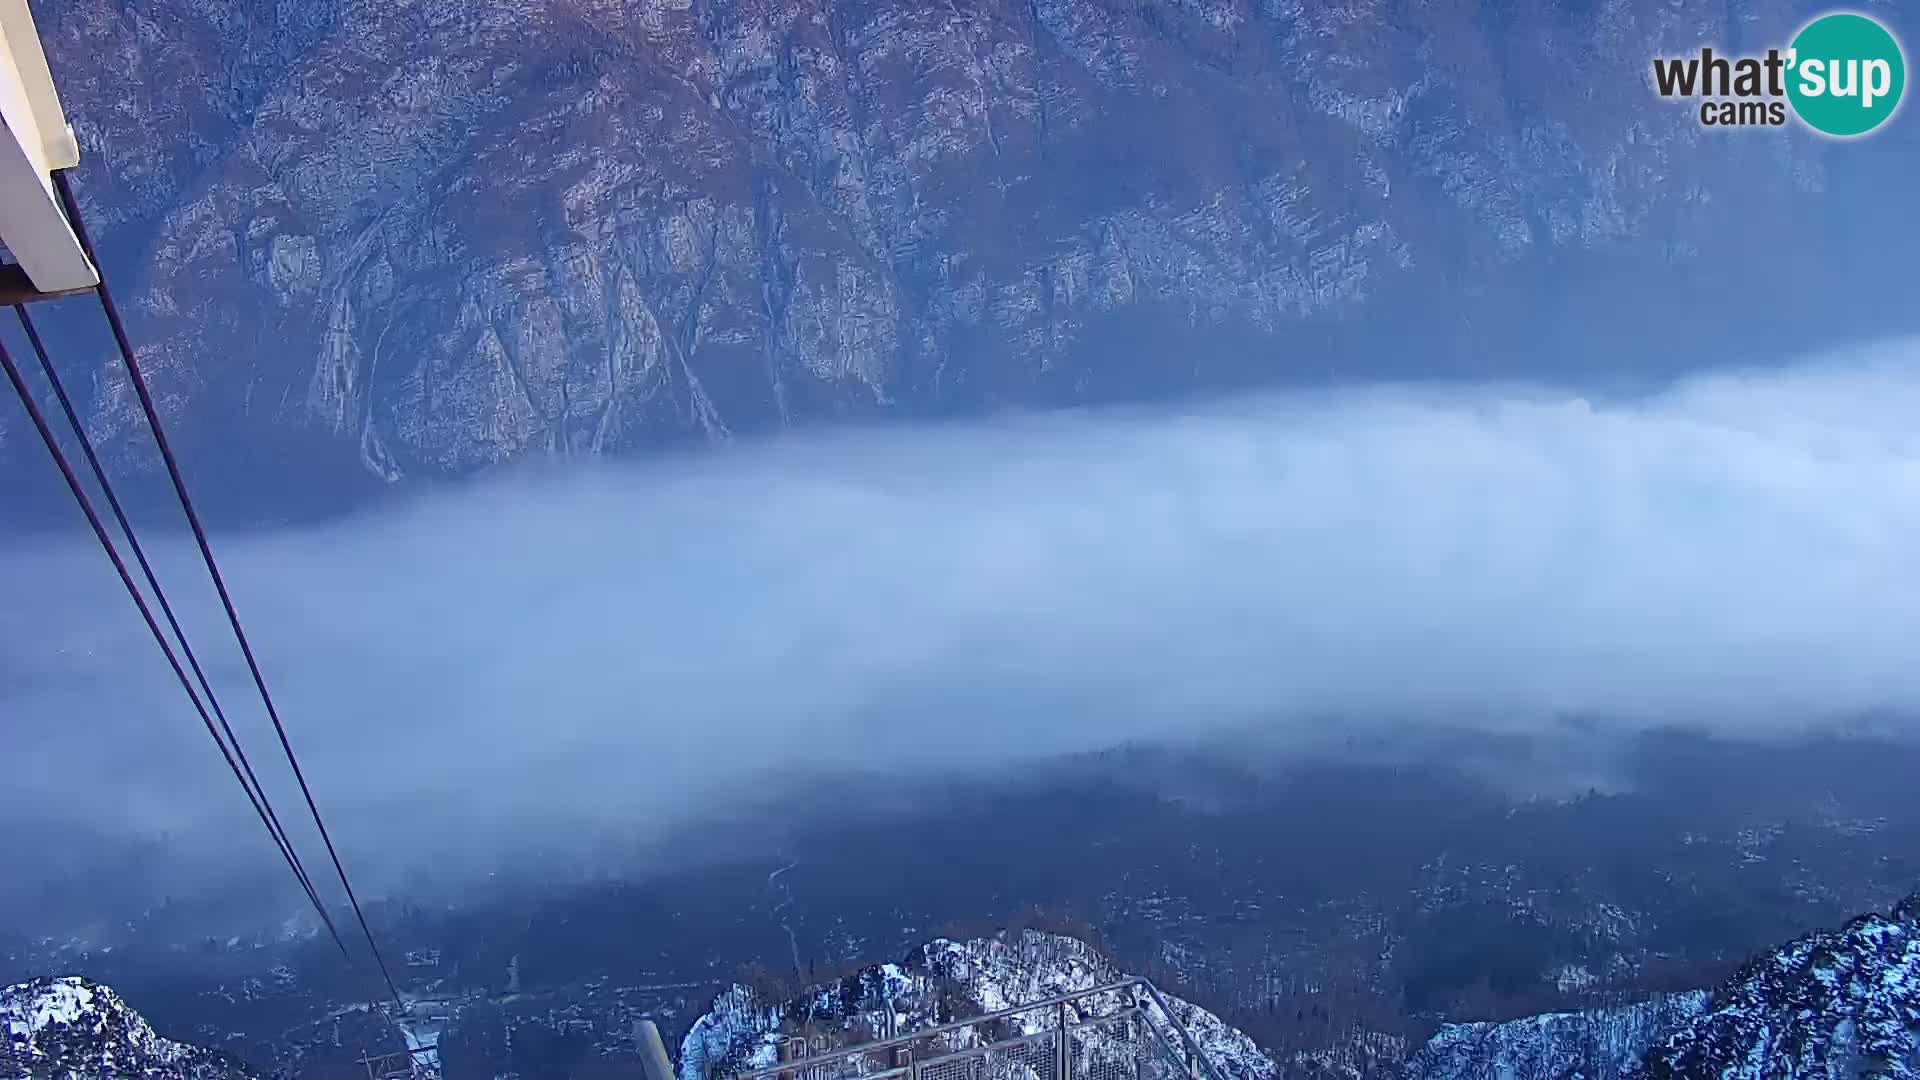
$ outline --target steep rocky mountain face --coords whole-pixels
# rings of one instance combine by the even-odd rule
[[[1406,1076],[1425,1080],[1497,1075],[1515,1080],[1571,1080],[1575,1078],[1668,1078],[1861,1077],[1906,1078],[1920,1076],[1920,893],[1884,913],[1865,914],[1837,930],[1815,932],[1753,957],[1715,991],[1680,994],[1633,1005],[1532,1017],[1507,1023],[1448,1025],[1410,1060]]]
[[[920,4],[807,0],[489,0],[468,4],[211,0],[48,0],[35,12],[86,157],[76,181],[170,423],[212,469],[389,481],[464,472],[522,456],[584,454],[757,433],[824,420],[1103,400],[1257,380],[1687,364],[1688,330],[1728,335],[1771,313],[1787,324],[1845,301],[1893,312],[1859,259],[1865,235],[1885,253],[1913,226],[1886,179],[1914,146],[1902,132],[1843,146],[1788,131],[1712,132],[1649,88],[1652,55],[1779,43],[1812,8],[1787,0],[1680,6],[1656,0],[1195,0],[1145,5],[1105,0],[957,0]],[[89,389],[90,422],[126,468],[148,462],[124,379],[108,367]],[[1796,254],[1796,275],[1729,272],[1786,250]],[[0,412],[0,452],[20,457],[21,421]]]
[[[158,1037],[149,1024],[110,988],[79,977],[38,979],[0,989],[0,1028],[7,1040],[4,1053],[0,1053],[0,1076],[58,1080],[107,1077],[148,1078],[155,1080],[253,1080],[258,1074],[216,1052]]]

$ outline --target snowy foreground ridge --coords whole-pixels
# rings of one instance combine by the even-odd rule
[[[1278,1062],[1247,1036],[1206,1010],[1168,994],[1167,1006],[1212,1059],[1225,1080],[1399,1076],[1406,1080],[1669,1080],[1679,1078],[1867,1077],[1920,1080],[1920,894],[1883,913],[1864,915],[1835,930],[1815,932],[1753,957],[1722,986],[1628,1005],[1530,1017],[1505,1023],[1449,1025],[1402,1063],[1403,1050],[1382,1035],[1348,1052],[1314,1052]],[[1024,930],[965,941],[935,940],[897,964],[879,964],[784,1001],[767,1001],[748,986],[732,986],[694,1023],[680,1046],[681,1080],[720,1080],[738,1071],[776,1063],[780,1038],[799,1027],[839,1045],[918,1029],[1113,983],[1125,976],[1091,945],[1073,938]],[[180,1080],[257,1080],[259,1074],[223,1054],[162,1038],[110,988],[78,977],[37,979],[0,990],[0,1079],[69,1080],[104,1077]]]
[[[145,1020],[108,987],[79,977],[37,979],[0,990],[0,1028],[6,1035],[5,1055],[0,1057],[0,1076],[56,1080],[101,1077],[133,1077],[172,1080],[253,1080],[257,1075],[223,1054],[159,1037]]]
[[[1110,984],[1125,978],[1125,973],[1091,945],[1071,937],[1026,930],[964,941],[937,939],[919,948],[905,963],[875,965],[836,983],[821,986],[786,1002],[766,1002],[749,987],[737,985],[719,996],[712,1008],[694,1023],[681,1047],[681,1080],[719,1080],[735,1072],[776,1064],[779,1040],[798,1025],[835,1032],[837,1043],[851,1043],[887,1031],[902,1033]],[[1167,994],[1173,1018],[1186,1028],[1227,1080],[1272,1080],[1278,1070],[1275,1062],[1245,1034],[1204,1009]],[[1013,1019],[1031,1032],[1043,1029],[1047,1018],[1026,1013]]]
[[[1920,894],[1884,913],[1861,916],[1840,929],[1810,934],[1754,957],[1717,990],[1670,995],[1635,1004],[1529,1017],[1510,1022],[1448,1025],[1401,1065],[1382,1046],[1354,1047],[1356,1053],[1303,1055],[1279,1064],[1244,1034],[1203,1009],[1169,996],[1172,1008],[1230,1080],[1274,1080],[1282,1076],[1400,1076],[1407,1080],[1665,1080],[1669,1078],[1874,1077],[1920,1080]],[[681,1080],[708,1080],[775,1063],[780,1036],[804,1021],[810,1030],[835,1029],[855,1037],[885,1030],[903,1031],[1096,986],[1124,977],[1111,961],[1077,939],[1029,931],[961,942],[934,940],[900,965],[879,965],[786,1002],[766,1002],[747,987],[735,986],[695,1023],[682,1045]]]
[[[1407,1080],[1498,1077],[1502,1080],[1581,1080],[1694,1078],[1853,1077],[1920,1080],[1920,893],[1885,912],[1860,916],[1838,930],[1815,932],[1753,957],[1716,990],[1676,995],[1635,1005],[1532,1017],[1501,1024],[1465,1024],[1446,1027],[1407,1063]]]

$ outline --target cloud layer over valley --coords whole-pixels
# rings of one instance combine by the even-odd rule
[[[303,762],[348,851],[371,852],[390,876],[451,843],[501,851],[604,830],[643,837],[711,812],[782,771],[964,769],[1139,739],[1198,736],[1254,722],[1284,741],[1357,716],[1529,730],[1571,713],[1762,734],[1919,708],[1920,342],[1902,341],[1772,369],[1702,377],[1632,401],[1521,387],[1399,387],[789,439],[691,458],[516,474],[289,532],[215,539]],[[103,560],[78,538],[0,543],[0,703],[10,748],[0,759],[0,813],[113,834],[227,835],[245,858],[269,859],[245,806]],[[278,754],[189,547],[170,539],[160,558],[258,765]],[[278,766],[267,770],[285,814],[300,804]]]

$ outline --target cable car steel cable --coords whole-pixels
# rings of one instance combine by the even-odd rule
[[[24,306],[15,305],[15,311],[42,370],[81,449],[92,474],[158,606],[200,688],[206,705],[210,708],[245,775],[242,784],[268,824],[283,855],[310,900],[319,908],[323,905],[301,860],[254,770],[165,593],[105,471],[38,332]]]
[[[0,18],[7,32],[0,34],[0,66],[10,71],[5,94],[6,123],[0,126],[1,241],[11,258],[0,265],[0,303],[16,306],[94,291],[182,511],[282,749],[392,1001],[403,1012],[405,1006],[288,735],[193,502],[113,295],[98,271],[98,256],[67,173],[81,162],[80,140],[65,117],[29,10],[23,0],[0,0]],[[170,641],[11,354],[0,344],[0,365],[130,598],[226,763],[346,960],[354,962],[293,842],[254,771],[145,554],[31,320],[21,311],[21,322],[101,485],[128,546],[133,550],[180,649]],[[431,1052],[406,1030],[408,1054]],[[180,662],[183,653],[194,670],[192,679]]]
[[[100,544],[113,566],[176,677],[230,769],[247,794],[250,803],[297,877],[304,879],[294,855],[274,827],[261,801],[246,781],[234,757],[195,690],[106,529],[5,345],[0,341],[0,366],[3,370]],[[305,892],[342,955],[351,957],[321,901],[309,886]]]
[[[371,930],[277,710],[191,498],[121,318],[102,271],[93,289],[112,331],[123,362],[178,499],[269,718],[385,984],[397,1006],[405,1006]],[[100,262],[64,169],[51,173],[52,183],[72,230],[88,260],[98,270]]]

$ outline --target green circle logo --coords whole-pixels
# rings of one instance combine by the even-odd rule
[[[1898,43],[1891,33],[1872,18],[1852,13],[1833,13],[1813,20],[1795,36],[1788,53],[1788,97],[1797,115],[1812,128],[1827,135],[1843,137],[1863,135],[1885,122],[1896,110],[1904,88],[1904,58]]]

